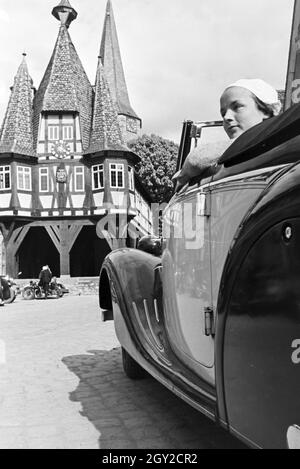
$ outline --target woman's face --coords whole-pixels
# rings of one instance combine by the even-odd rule
[[[220,101],[220,111],[223,118],[223,127],[230,139],[236,138],[237,137],[250,128],[266,119],[267,117],[263,112],[259,110],[252,94],[249,90],[241,87],[231,87],[226,89],[222,95]]]

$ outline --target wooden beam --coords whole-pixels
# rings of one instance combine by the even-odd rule
[[[52,220],[52,219],[48,217],[44,220],[40,220],[34,221],[30,223],[30,226],[41,227],[49,226],[58,227],[61,221],[60,219],[56,219]],[[75,219],[70,219],[66,220],[68,225],[76,224],[74,225],[87,226],[91,226],[96,224],[99,220],[99,218],[98,217],[95,221],[87,219],[83,219],[79,220]]]
[[[1,223],[0,226],[3,236],[5,245],[8,241],[9,241],[13,233],[15,226],[15,221],[14,221],[10,223],[8,229],[5,224],[6,223]]]
[[[24,226],[20,228],[17,228],[14,232],[14,233],[9,242],[10,244],[11,242],[14,244],[15,252],[15,254],[18,250],[23,241],[27,234],[30,228],[30,226]]]
[[[69,254],[78,236],[82,229],[82,225],[80,226],[72,225],[69,229],[69,235],[70,233],[69,242]]]
[[[60,225],[54,225],[54,224],[50,226],[51,229],[59,242],[60,242]]]
[[[11,275],[9,276],[16,277],[17,275],[17,269],[16,252],[12,243],[8,243],[6,247],[6,274]]]
[[[70,273],[70,269],[69,248],[68,250],[69,244],[69,233],[68,222],[66,221],[61,221],[60,226],[60,274],[63,275],[69,275]]]
[[[126,239],[121,238],[117,238],[111,235],[107,230],[103,230],[102,233],[103,237],[107,242],[109,246],[112,251],[121,248],[126,247]]]
[[[126,240],[124,239],[112,239],[111,245],[111,249],[114,250],[121,248],[126,247]]]
[[[8,232],[8,229],[6,228],[4,223],[2,222],[0,222],[0,229],[3,236],[3,238],[5,238]]]
[[[28,225],[15,228],[15,223],[13,222],[10,226],[8,230],[6,230],[5,248],[6,266],[6,273],[10,274],[13,277],[17,275],[17,261],[16,254],[29,230],[30,226]]]
[[[51,226],[45,226],[45,228],[53,243],[58,251],[59,253],[60,251],[60,239],[59,241],[53,231]]]

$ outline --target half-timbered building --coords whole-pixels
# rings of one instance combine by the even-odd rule
[[[101,264],[106,254],[116,247],[133,244],[136,236],[151,232],[151,215],[149,207],[149,197],[135,174],[134,166],[139,158],[127,148],[126,143],[137,136],[142,122],[130,105],[122,63],[111,1],[107,4],[95,84],[90,83],[70,37],[69,27],[78,14],[67,0],[61,0],[58,6],[53,8],[52,14],[59,22],[58,38],[46,70],[37,91],[29,74],[25,54],[15,77],[0,134],[0,225],[4,245],[6,273],[14,276],[21,270],[23,278],[36,277],[42,265],[48,264],[57,276],[85,276],[98,275]]]

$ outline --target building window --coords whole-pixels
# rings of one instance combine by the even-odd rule
[[[63,140],[73,140],[73,125],[63,125]]]
[[[84,167],[80,166],[76,166],[78,167],[75,167],[75,190],[76,192],[83,191],[84,189]]]
[[[112,188],[124,188],[124,165],[122,164],[110,164],[110,184]]]
[[[130,190],[134,191],[134,172],[133,168],[129,167],[128,172],[129,170],[129,188]]]
[[[23,190],[30,191],[31,189],[31,168],[27,167],[19,166],[17,168],[17,187],[19,190]]]
[[[100,189],[104,187],[104,170],[103,165],[96,165],[92,167],[92,189],[95,190]]]
[[[59,126],[57,125],[48,125],[48,140],[51,141],[55,141],[59,140]]]
[[[43,192],[49,192],[49,175],[48,168],[40,168],[39,171],[39,179],[40,191]]]
[[[10,189],[11,187],[11,181],[10,170],[10,166],[0,166],[0,190]]]
[[[80,143],[79,142],[80,138],[79,125],[75,125],[76,123],[76,115],[73,113],[64,114],[48,114],[46,117],[45,140],[48,145],[47,152],[52,153],[52,149],[54,144],[58,142],[62,143],[63,142],[70,145],[70,151],[74,152],[76,148],[76,142]]]

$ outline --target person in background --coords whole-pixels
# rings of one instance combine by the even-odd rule
[[[40,285],[43,289],[45,294],[45,299],[46,299],[49,293],[49,285],[51,281],[52,275],[52,273],[48,265],[44,265],[39,275],[39,287]]]
[[[229,138],[218,142],[201,145],[201,144],[189,153],[181,170],[172,177],[176,183],[176,191],[180,190],[192,177],[199,176],[205,178],[215,174],[219,170],[218,160],[223,153],[232,143],[237,138],[247,130],[263,121],[280,113],[281,105],[277,92],[271,85],[260,79],[242,79],[226,87],[220,99],[220,110],[223,121],[223,127]]]

